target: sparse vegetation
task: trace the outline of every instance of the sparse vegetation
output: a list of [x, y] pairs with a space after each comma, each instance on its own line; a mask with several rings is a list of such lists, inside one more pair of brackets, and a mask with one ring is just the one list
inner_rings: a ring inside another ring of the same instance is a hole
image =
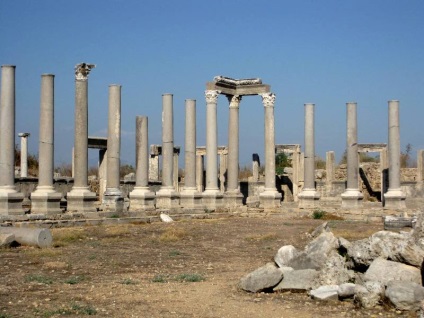
[[168, 255], [172, 257], [178, 256], [181, 255], [181, 252], [177, 250], [174, 250], [170, 251]]
[[59, 316], [84, 315], [96, 315], [98, 311], [94, 308], [90, 306], [81, 305], [77, 304], [72, 304], [71, 306], [49, 311], [41, 312], [37, 310], [38, 313], [42, 314], [42, 317], [46, 317], [46, 318], [55, 316], [59, 315]]
[[326, 167], [326, 161], [320, 157], [318, 156], [316, 156], [315, 159], [315, 169], [325, 169]]
[[166, 279], [168, 278], [163, 275], [157, 275], [153, 277], [152, 282], [157, 283], [165, 283], [169, 280]]
[[269, 233], [262, 235], [250, 236], [246, 237], [246, 240], [251, 241], [268, 241], [277, 239], [277, 237], [278, 237], [276, 233]]
[[321, 210], [314, 210], [312, 216], [313, 219], [323, 219], [325, 217], [326, 213], [325, 211]]
[[72, 276], [65, 280], [65, 283], [68, 284], [72, 285], [77, 284], [85, 279], [85, 277], [81, 276]]
[[159, 237], [159, 241], [162, 242], [174, 242], [179, 241], [187, 237], [189, 235], [188, 234], [185, 230], [174, 227], [169, 227], [171, 228], [167, 228]]
[[134, 285], [138, 284], [138, 282], [130, 278], [125, 278], [127, 279], [123, 279], [121, 282], [121, 284], [128, 285]]
[[282, 175], [284, 172], [284, 168], [287, 167], [291, 167], [291, 161], [285, 153], [279, 153], [275, 155], [275, 164], [276, 174], [278, 175]]
[[205, 279], [202, 275], [195, 273], [183, 273], [185, 274], [180, 274], [175, 277], [176, 280], [182, 282], [200, 282], [205, 280]]
[[53, 280], [50, 278], [46, 276], [39, 274], [30, 274], [25, 276], [25, 281], [28, 282], [35, 282], [43, 284], [49, 285], [53, 283]]

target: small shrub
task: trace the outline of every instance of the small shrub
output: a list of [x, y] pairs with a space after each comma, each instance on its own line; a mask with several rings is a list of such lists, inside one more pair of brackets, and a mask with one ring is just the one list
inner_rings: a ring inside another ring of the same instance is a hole
[[164, 242], [174, 242], [179, 241], [183, 239], [188, 236], [188, 233], [184, 230], [173, 227], [165, 230], [159, 237], [159, 241]]
[[127, 279], [123, 279], [121, 282], [121, 284], [128, 285], [133, 285], [138, 284], [138, 282], [134, 280], [133, 280], [130, 278], [125, 278]]
[[35, 282], [49, 285], [53, 283], [53, 281], [51, 278], [38, 274], [30, 274], [25, 276], [25, 281], [28, 282]]
[[167, 282], [167, 278], [163, 275], [157, 275], [153, 277], [152, 282], [157, 283], [165, 283]]
[[325, 217], [326, 213], [325, 211], [319, 210], [315, 210], [312, 215], [312, 218], [315, 219], [323, 219]]
[[83, 276], [72, 276], [65, 280], [65, 283], [68, 284], [72, 285], [77, 284], [85, 279], [84, 278]]
[[170, 251], [168, 255], [172, 257], [178, 256], [181, 255], [181, 252], [177, 250], [174, 250]]
[[185, 274], [180, 274], [175, 277], [175, 280], [182, 282], [197, 282], [204, 281], [205, 279], [202, 275], [194, 273], [193, 274], [183, 273]]

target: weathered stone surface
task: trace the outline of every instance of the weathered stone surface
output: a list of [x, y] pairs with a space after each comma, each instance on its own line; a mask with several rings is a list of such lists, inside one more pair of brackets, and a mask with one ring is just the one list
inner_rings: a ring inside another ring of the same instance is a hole
[[267, 263], [266, 265], [259, 268], [243, 277], [240, 281], [240, 288], [247, 291], [254, 292], [259, 292], [271, 288], [275, 286], [280, 282], [283, 277], [283, 271], [279, 268], [273, 263]]
[[346, 267], [345, 259], [334, 251], [332, 251], [328, 257], [325, 263], [321, 269], [317, 282], [320, 285], [339, 285], [353, 280], [354, 276], [354, 272]]
[[355, 286], [357, 286], [353, 283], [346, 283], [339, 285], [338, 294], [338, 295], [341, 299], [354, 297], [355, 291]]
[[421, 285], [421, 274], [419, 269], [412, 266], [407, 265], [383, 259], [384, 258], [378, 258], [373, 261], [368, 269], [365, 274], [364, 279], [367, 281], [377, 281], [387, 286], [390, 281], [398, 281], [413, 282]]
[[40, 228], [8, 227], [0, 227], [0, 234], [13, 234], [15, 237], [15, 241], [23, 245], [37, 246], [41, 248], [50, 247], [52, 243], [52, 237], [51, 233], [49, 229]]
[[421, 247], [424, 248], [424, 213], [422, 212], [418, 214], [417, 219], [414, 230], [413, 230], [411, 235], [415, 243]]
[[15, 235], [10, 233], [6, 233], [4, 234], [0, 233], [0, 247], [7, 246], [9, 246], [15, 239]]
[[323, 233], [326, 232], [330, 232], [330, 229], [328, 225], [328, 222], [324, 222], [324, 223], [317, 227], [312, 231], [310, 235], [312, 238], [316, 238], [317, 237]]
[[173, 222], [173, 219], [168, 215], [164, 213], [161, 213], [160, 216], [161, 221], [166, 222], [164, 223], [169, 223]]
[[295, 270], [285, 273], [284, 278], [273, 290], [276, 291], [289, 290], [302, 291], [309, 290], [316, 286], [314, 282], [318, 275], [318, 271], [311, 269], [305, 269], [301, 270]]
[[338, 300], [338, 292], [339, 286], [337, 285], [324, 285], [310, 291], [310, 294], [313, 299], [324, 300]]
[[294, 246], [290, 245], [285, 245], [287, 246], [282, 246], [278, 251], [274, 258], [274, 260], [276, 263], [280, 268], [287, 265], [298, 253], [297, 249]]
[[397, 309], [404, 310], [418, 310], [420, 307], [421, 301], [424, 300], [424, 287], [412, 282], [391, 282], [388, 286], [385, 293], [386, 297], [392, 302]]
[[373, 281], [369, 281], [362, 285], [355, 285], [355, 293], [354, 300], [361, 306], [365, 308], [371, 308], [377, 305], [384, 296], [384, 285], [378, 282]]

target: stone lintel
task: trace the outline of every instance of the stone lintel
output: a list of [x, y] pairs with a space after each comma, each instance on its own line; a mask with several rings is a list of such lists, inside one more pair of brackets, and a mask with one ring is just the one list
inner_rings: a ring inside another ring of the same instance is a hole
[[379, 152], [383, 151], [387, 148], [387, 144], [383, 143], [372, 143], [368, 144], [358, 144], [358, 152]]
[[275, 151], [277, 154], [280, 153], [300, 153], [301, 151], [301, 145], [299, 144], [276, 144], [275, 147]]
[[[217, 154], [220, 155], [224, 155], [228, 154], [228, 147], [226, 146], [218, 146], [217, 149]], [[200, 147], [196, 147], [196, 155], [198, 156], [202, 155], [202, 156], [206, 155], [206, 147], [204, 146], [198, 146]]]
[[[157, 145], [154, 144], [150, 145], [150, 155], [156, 156], [161, 155], [162, 155], [162, 145]], [[174, 154], [180, 154], [180, 146], [174, 146], [173, 151]]]
[[220, 94], [227, 95], [237, 95], [242, 96], [253, 95], [257, 95], [270, 92], [270, 85], [262, 84], [240, 85], [234, 85], [226, 83], [207, 82], [206, 86], [206, 90], [217, 90], [221, 92]]
[[88, 148], [95, 149], [102, 149], [107, 150], [107, 137], [100, 137], [88, 136]]

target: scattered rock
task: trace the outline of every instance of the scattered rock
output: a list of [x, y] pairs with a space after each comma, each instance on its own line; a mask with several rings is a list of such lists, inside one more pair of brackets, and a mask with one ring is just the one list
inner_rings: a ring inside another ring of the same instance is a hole
[[335, 251], [332, 251], [328, 257], [324, 265], [321, 269], [317, 282], [320, 285], [339, 285], [353, 280], [354, 276], [354, 272], [348, 269], [346, 265], [345, 259]]
[[372, 263], [366, 272], [364, 278], [367, 281], [377, 281], [387, 286], [390, 281], [400, 281], [413, 282], [421, 285], [421, 274], [419, 269], [412, 266], [379, 258], [376, 258]]
[[11, 233], [7, 233], [3, 234], [0, 233], [0, 247], [4, 247], [9, 246], [11, 245], [14, 240], [15, 242], [15, 235]]
[[263, 266], [248, 274], [240, 280], [240, 288], [247, 291], [254, 292], [259, 292], [264, 290], [269, 289], [275, 286], [280, 282], [283, 277], [283, 271], [279, 268], [273, 263], [268, 263], [264, 266]]
[[310, 294], [313, 299], [324, 300], [338, 300], [338, 292], [339, 286], [337, 285], [324, 285], [310, 291]]
[[173, 220], [169, 215], [162, 213], [161, 212], [160, 217], [161, 221], [168, 223], [174, 222], [173, 221]]
[[338, 289], [338, 295], [340, 299], [350, 298], [354, 297], [355, 293], [355, 286], [357, 286], [353, 283], [343, 283], [345, 284], [341, 284]]
[[388, 286], [385, 293], [386, 297], [392, 302], [397, 309], [404, 310], [416, 310], [420, 309], [421, 301], [424, 301], [424, 287], [412, 282], [391, 282]]
[[356, 303], [365, 308], [372, 308], [380, 302], [384, 296], [384, 285], [378, 282], [374, 281], [369, 281], [362, 285], [355, 285], [355, 294], [354, 299]]
[[286, 266], [298, 253], [297, 249], [294, 246], [290, 245], [285, 245], [287, 246], [282, 246], [278, 251], [274, 258], [274, 260], [276, 263], [280, 268]]
[[314, 229], [310, 234], [311, 238], [315, 238], [319, 236], [321, 234], [325, 232], [330, 232], [330, 229], [328, 225], [328, 222], [324, 222], [324, 223]]
[[290, 271], [284, 274], [284, 279], [272, 290], [277, 291], [289, 290], [296, 291], [304, 291], [309, 290], [316, 287], [314, 282], [318, 276], [319, 272], [313, 269], [305, 269], [301, 270], [296, 270]]

